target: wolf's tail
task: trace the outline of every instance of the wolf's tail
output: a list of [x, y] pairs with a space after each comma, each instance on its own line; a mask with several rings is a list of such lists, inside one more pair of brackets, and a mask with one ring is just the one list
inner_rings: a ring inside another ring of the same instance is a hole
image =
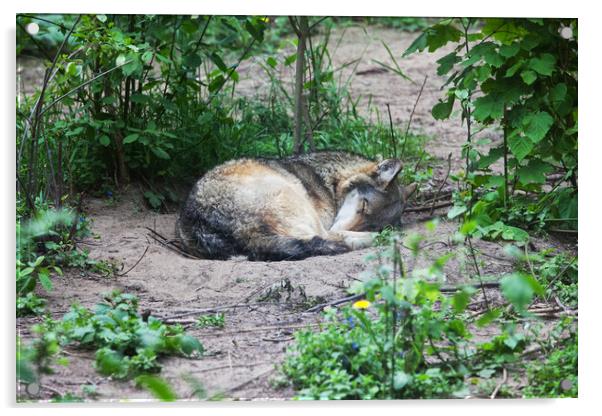
[[270, 235], [262, 238], [261, 244], [254, 244], [256, 248], [251, 250], [247, 253], [250, 260], [278, 261], [289, 260], [300, 260], [311, 256], [336, 255], [350, 251], [349, 247], [341, 241], [329, 240], [317, 236], [306, 240], [292, 237], [277, 235]]

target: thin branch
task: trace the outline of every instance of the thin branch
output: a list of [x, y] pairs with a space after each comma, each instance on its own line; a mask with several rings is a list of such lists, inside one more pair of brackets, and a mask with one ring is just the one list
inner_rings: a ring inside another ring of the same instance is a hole
[[490, 399], [495, 399], [495, 398], [497, 395], [502, 386], [507, 382], [508, 376], [506, 368], [503, 368], [503, 377], [501, 381], [496, 387], [490, 396]]
[[40, 114], [42, 114], [49, 110], [53, 106], [60, 101], [66, 97], [70, 95], [93, 82], [98, 79], [119, 68], [133, 61], [132, 60], [128, 60], [123, 63], [112, 68], [97, 75], [91, 79], [75, 87], [71, 90], [57, 98], [49, 104], [42, 110]]
[[115, 274], [118, 276], [124, 276], [126, 275], [136, 267], [144, 257], [149, 249], [151, 247], [148, 244], [142, 255], [141, 256], [132, 267], [123, 273], [121, 273]]
[[451, 171], [451, 161], [452, 153], [449, 153], [447, 158], [448, 164], [448, 168], [445, 177], [438, 188], [434, 198], [433, 197], [433, 201], [429, 215], [433, 215], [435, 204], [435, 202], [438, 198], [439, 194], [446, 183]]
[[489, 310], [490, 309], [489, 302], [482, 279], [476, 256], [474, 249], [472, 245], [471, 238], [470, 236], [467, 236], [467, 240], [469, 245], [470, 252], [472, 257], [477, 274], [480, 284], [481, 290], [483, 294], [484, 299], [487, 310]]
[[400, 158], [402, 158], [404, 154], [408, 136], [414, 114], [419, 101], [423, 92], [426, 83], [429, 75], [425, 75], [425, 77], [420, 89], [417, 97], [415, 102], [407, 124], [406, 129], [404, 136], [404, 140], [400, 156]]

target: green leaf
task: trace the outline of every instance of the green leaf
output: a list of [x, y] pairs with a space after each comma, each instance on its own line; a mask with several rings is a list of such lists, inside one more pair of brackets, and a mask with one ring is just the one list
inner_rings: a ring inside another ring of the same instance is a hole
[[490, 65], [497, 68], [501, 67], [504, 63], [504, 58], [494, 50], [492, 50], [483, 55], [484, 56], [485, 62]]
[[53, 287], [52, 283], [49, 277], [49, 273], [47, 269], [43, 269], [38, 272], [38, 278], [45, 290], [49, 292], [52, 291]]
[[130, 76], [136, 73], [141, 73], [142, 69], [142, 65], [138, 58], [138, 56], [134, 54], [132, 54], [127, 57], [130, 61], [130, 62], [123, 65], [122, 68], [123, 75]]
[[561, 83], [557, 84], [551, 89], [549, 93], [549, 97], [554, 107], [557, 107], [559, 103], [563, 102], [567, 94], [567, 87], [565, 83]]
[[107, 16], [103, 14], [97, 14], [96, 17], [100, 22], [105, 23], [107, 20]]
[[504, 101], [496, 94], [492, 93], [478, 98], [474, 101], [475, 109], [473, 113], [476, 120], [480, 121], [484, 121], [489, 118], [498, 119], [502, 117], [504, 108]]
[[277, 64], [277, 60], [271, 56], [266, 59], [266, 62], [270, 67], [275, 68], [276, 68]]
[[427, 33], [428, 32], [424, 31], [417, 37], [403, 54], [402, 57], [405, 57], [417, 51], [421, 51], [425, 49], [427, 46]]
[[503, 278], [500, 285], [502, 293], [506, 299], [508, 299], [519, 312], [524, 312], [526, 308], [531, 302], [535, 294], [543, 295], [544, 291], [543, 287], [532, 276], [522, 273], [514, 273]]
[[142, 104], [146, 104], [151, 102], [152, 100], [150, 96], [145, 94], [137, 93], [130, 95], [130, 100], [135, 103]]
[[449, 42], [458, 42], [463, 35], [461, 31], [451, 24], [437, 24], [426, 30], [427, 34], [427, 39], [428, 51], [433, 52], [441, 47], [445, 45]]
[[523, 70], [520, 75], [523, 80], [527, 85], [531, 85], [537, 79], [537, 75], [534, 71], [528, 70]]
[[395, 384], [393, 385], [394, 389], [399, 390], [403, 388], [411, 382], [413, 378], [411, 375], [401, 371], [395, 373], [393, 383]]
[[501, 237], [505, 240], [526, 242], [529, 238], [529, 234], [525, 231], [519, 228], [511, 226], [505, 225], [502, 229]]
[[162, 149], [158, 147], [152, 147], [151, 150], [157, 157], [164, 160], [168, 160], [171, 159], [170, 155]]
[[435, 119], [440, 120], [447, 119], [450, 115], [452, 111], [454, 102], [455, 100], [455, 96], [450, 96], [447, 101], [442, 101], [435, 105], [432, 109], [432, 114]]
[[296, 61], [297, 57], [297, 55], [298, 54], [294, 53], [286, 57], [284, 62], [285, 66], [289, 66]]
[[522, 67], [524, 63], [523, 61], [520, 61], [510, 67], [506, 72], [505, 77], [511, 77]]
[[517, 43], [511, 43], [513, 44], [506, 45], [502, 45], [499, 50], [500, 55], [506, 58], [508, 58], [512, 57], [516, 55], [520, 49], [520, 45]]
[[548, 76], [552, 74], [555, 68], [556, 59], [552, 54], [546, 53], [537, 58], [532, 58], [529, 63], [529, 67], [538, 73], [542, 75]]
[[96, 355], [95, 368], [102, 374], [108, 376], [112, 376], [116, 378], [122, 378], [126, 377], [129, 371], [129, 360], [117, 352], [109, 348], [105, 347], [97, 350]]
[[260, 22], [251, 22], [250, 20], [246, 20], [244, 25], [245, 29], [249, 32], [254, 39], [259, 42], [263, 42], [263, 38], [264, 38], [262, 27], [258, 24]]
[[227, 72], [228, 70], [228, 68], [220, 56], [214, 52], [210, 55], [210, 57], [211, 59], [222, 72]]
[[151, 61], [153, 57], [153, 52], [149, 51], [147, 51], [142, 54], [141, 59], [145, 64], [149, 64]]
[[175, 401], [177, 397], [171, 386], [162, 378], [156, 376], [148, 375], [141, 375], [135, 378], [135, 382], [137, 386], [142, 387], [148, 390], [153, 396], [162, 401], [170, 402]]
[[551, 127], [554, 121], [553, 117], [548, 113], [544, 111], [539, 111], [536, 113], [527, 115], [523, 118], [522, 123], [525, 128], [524, 132], [529, 139], [536, 143], [542, 140], [545, 136]]
[[455, 312], [459, 313], [463, 312], [466, 308], [472, 296], [477, 290], [471, 286], [466, 286], [459, 291], [454, 294], [452, 298], [451, 303]]
[[110, 138], [106, 135], [101, 135], [99, 139], [100, 144], [106, 147], [110, 145]]
[[510, 150], [519, 161], [523, 160], [534, 148], [534, 144], [528, 137], [522, 136], [517, 132], [513, 131], [508, 137], [508, 146]]
[[538, 184], [545, 184], [545, 175], [553, 171], [553, 167], [549, 164], [542, 161], [538, 159], [533, 159], [525, 166], [520, 167], [518, 171], [518, 175], [520, 180], [523, 184], [529, 184], [533, 183]]
[[116, 66], [120, 66], [124, 65], [127, 60], [127, 59], [124, 54], [120, 55], [116, 58]]
[[503, 147], [494, 148], [490, 149], [488, 155], [482, 155], [478, 160], [477, 165], [478, 169], [485, 169], [489, 168], [492, 164], [498, 160], [504, 155], [504, 151]]
[[151, 191], [145, 191], [144, 196], [148, 201], [151, 206], [155, 209], [159, 209], [162, 204], [163, 199], [164, 201], [164, 197]]
[[453, 67], [455, 63], [459, 62], [461, 59], [457, 56], [456, 52], [451, 52], [453, 53], [448, 54], [436, 61], [439, 65], [437, 72], [438, 75], [444, 75], [450, 71]]
[[208, 86], [209, 92], [213, 93], [219, 91], [226, 81], [226, 79], [221, 75], [219, 75], [213, 79]]
[[138, 140], [140, 134], [134, 133], [127, 136], [123, 139], [123, 143], [126, 144], [132, 143]]
[[488, 325], [502, 314], [502, 309], [500, 308], [495, 308], [488, 311], [484, 314], [476, 321], [476, 325], [479, 327], [483, 327]]
[[190, 356], [199, 355], [203, 353], [203, 347], [197, 338], [189, 335], [180, 335], [179, 340], [179, 347], [181, 352], [186, 356]]
[[466, 212], [467, 211], [467, 207], [465, 206], [461, 206], [455, 205], [457, 206], [454, 206], [449, 210], [447, 215], [449, 219], [452, 219]]

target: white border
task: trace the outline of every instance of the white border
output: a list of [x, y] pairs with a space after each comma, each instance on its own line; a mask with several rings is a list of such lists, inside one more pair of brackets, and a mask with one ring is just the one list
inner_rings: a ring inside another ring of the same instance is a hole
[[[341, 1], [305, 0], [297, 2], [282, 0], [105, 0], [101, 2], [58, 0], [47, 1], [21, 0], [15, 3], [2, 4], [3, 53], [1, 114], [4, 128], [3, 146], [4, 166], [2, 170], [3, 220], [4, 239], [1, 252], [3, 256], [4, 308], [2, 353], [4, 373], [0, 380], [4, 406], [12, 406], [10, 413], [19, 410], [14, 408], [14, 297], [14, 279], [14, 170], [15, 16], [16, 12], [57, 13], [84, 13], [225, 14], [280, 14], [394, 16], [468, 16], [579, 17], [580, 137], [580, 215], [581, 219], [580, 252], [580, 349], [579, 400], [520, 400], [487, 402], [483, 401], [428, 401], [305, 403], [209, 403], [193, 406], [189, 402], [176, 405], [154, 405], [132, 404], [127, 407], [112, 405], [111, 412], [123, 413], [141, 411], [151, 416], [172, 408], [180, 413], [237, 414], [243, 412], [257, 415], [276, 414], [300, 414], [328, 412], [363, 415], [372, 411], [389, 414], [416, 412], [446, 415], [465, 415], [475, 413], [491, 415], [528, 411], [545, 414], [589, 414], [599, 395], [602, 348], [599, 299], [602, 295], [599, 250], [601, 234], [599, 218], [600, 172], [602, 153], [600, 132], [601, 68], [600, 55], [600, 13], [596, 13], [595, 2], [506, 0], [494, 2], [478, 1], [422, 0], [414, 2], [389, 0], [351, 0]], [[66, 415], [83, 413], [81, 406], [69, 406], [54, 409]], [[47, 414], [51, 410], [48, 406], [20, 409], [28, 414]], [[95, 405], [85, 413], [106, 415], [108, 405]]]

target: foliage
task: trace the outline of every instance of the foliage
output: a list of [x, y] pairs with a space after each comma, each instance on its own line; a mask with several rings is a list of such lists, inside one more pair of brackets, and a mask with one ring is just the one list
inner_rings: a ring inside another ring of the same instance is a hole
[[53, 291], [52, 274], [63, 275], [63, 269], [72, 267], [107, 275], [114, 274], [115, 266], [105, 261], [92, 260], [88, 257], [88, 252], [77, 249], [74, 242], [74, 238], [81, 238], [90, 235], [88, 220], [83, 216], [77, 217], [73, 209], [62, 208], [56, 209], [42, 203], [37, 198], [35, 214], [27, 220], [18, 210], [16, 227], [17, 235], [16, 284], [17, 296], [17, 316], [30, 313], [39, 314], [44, 301], [33, 293], [39, 285], [47, 292]]
[[[471, 376], [489, 376], [507, 363], [517, 362], [521, 353], [528, 344], [528, 336], [514, 324], [500, 322], [501, 308], [492, 308], [476, 320], [469, 319], [465, 313], [467, 306], [478, 291], [471, 286], [460, 287], [449, 297], [441, 291], [442, 269], [449, 256], [436, 259], [430, 268], [406, 270], [400, 252], [400, 244], [412, 250], [415, 264], [421, 250], [422, 235], [412, 235], [401, 241], [399, 235], [389, 232], [380, 236], [380, 240], [389, 240], [389, 248], [376, 258], [374, 270], [357, 289], [366, 299], [353, 305], [326, 311], [320, 332], [305, 330], [296, 333], [296, 343], [291, 347], [281, 370], [299, 394], [300, 399], [367, 399], [464, 397], [470, 392], [466, 380]], [[515, 309], [523, 313], [535, 294], [542, 294], [541, 286], [533, 276], [525, 274], [513, 274], [502, 279], [502, 293]], [[489, 326], [499, 322], [501, 331], [499, 335], [478, 343], [473, 342], [473, 328]]]
[[578, 340], [577, 331], [570, 332], [570, 336], [557, 346], [543, 362], [533, 362], [528, 365], [527, 369], [528, 385], [522, 390], [525, 397], [547, 398], [554, 397], [572, 397], [574, 398], [578, 396]]
[[[121, 184], [128, 182], [131, 170], [139, 177], [155, 178], [196, 175], [191, 172], [182, 172], [183, 167], [192, 168], [220, 156], [203, 151], [214, 141], [216, 151], [222, 133], [226, 138], [235, 127], [230, 108], [221, 105], [209, 106], [228, 84], [238, 80], [237, 62], [226, 64], [236, 54], [239, 61], [248, 55], [250, 46], [262, 41], [265, 24], [261, 17], [162, 16], [84, 15], [73, 24], [73, 33], [65, 36], [73, 40], [73, 52], [59, 51], [56, 63], [48, 63], [53, 79], [47, 78], [42, 90], [22, 101], [18, 113], [18, 174], [21, 179], [21, 192], [31, 195], [44, 188], [49, 195], [61, 197], [64, 189], [95, 185], [115, 176]], [[46, 175], [35, 177], [29, 172], [38, 162], [48, 170]], [[34, 114], [34, 120], [25, 114]], [[39, 137], [43, 146], [37, 146]]]
[[[457, 44], [453, 51], [438, 60], [438, 75], [448, 75], [446, 97], [431, 109], [434, 119], [450, 118], [456, 100], [460, 103], [461, 115], [467, 126], [467, 141], [463, 151], [466, 161], [466, 172], [457, 179], [467, 182], [467, 188], [456, 195], [456, 209], [463, 209], [466, 220], [475, 220], [478, 225], [477, 230], [484, 236], [503, 235], [506, 223], [524, 227], [547, 226], [551, 220], [562, 228], [576, 229], [577, 207], [577, 19], [483, 19], [481, 25], [475, 18], [445, 19], [426, 29], [406, 51], [405, 55], [424, 50], [433, 52], [451, 42]], [[476, 141], [473, 122], [485, 126], [499, 126], [503, 134], [503, 143], [492, 146], [487, 154], [480, 152], [476, 146], [490, 144], [490, 140]], [[545, 187], [547, 174], [560, 171], [561, 178], [550, 191]], [[503, 160], [503, 173], [492, 166], [499, 159]], [[521, 240], [523, 233], [520, 238], [509, 234], [510, 239]]]
[[17, 297], [16, 308], [17, 317], [21, 317], [29, 315], [39, 315], [43, 313], [46, 305], [46, 300], [37, 296], [35, 293], [29, 292], [25, 296]]
[[156, 398], [162, 401], [175, 401], [177, 397], [171, 386], [163, 379], [157, 376], [144, 374], [136, 377], [135, 381], [138, 386], [143, 387], [150, 391]]
[[43, 371], [49, 372], [52, 358], [60, 352], [60, 348], [70, 345], [80, 348], [96, 350], [95, 367], [101, 374], [121, 379], [141, 374], [160, 372], [161, 366], [158, 360], [161, 356], [176, 355], [187, 357], [199, 357], [203, 351], [201, 343], [195, 338], [187, 334], [181, 326], [168, 326], [152, 316], [144, 317], [138, 313], [138, 299], [133, 295], [113, 292], [92, 310], [74, 304], [61, 320], [46, 319], [42, 324], [32, 327], [41, 336], [34, 341], [33, 348], [35, 355], [32, 361]]
[[211, 315], [202, 315], [197, 318], [196, 326], [200, 328], [204, 328], [211, 327], [222, 329], [225, 325], [225, 315], [222, 313], [216, 313]]
[[[293, 33], [287, 18], [215, 16], [167, 16], [82, 15], [80, 20], [68, 15], [60, 26], [52, 25], [67, 41], [65, 48], [58, 51], [56, 63], [50, 58], [46, 63], [50, 76], [35, 94], [19, 98], [17, 116], [17, 175], [19, 179], [18, 197], [33, 211], [27, 196], [42, 194], [43, 199], [54, 199], [56, 207], [64, 195], [80, 189], [98, 189], [101, 193], [135, 180], [144, 183], [144, 197], [150, 208], [163, 211], [179, 200], [173, 191], [173, 182], [189, 184], [210, 168], [226, 160], [244, 156], [281, 157], [291, 153], [293, 124], [290, 115], [291, 97], [276, 71], [279, 66], [291, 66], [295, 61], [294, 54], [281, 61], [277, 54], [266, 57], [264, 66], [272, 81], [267, 97], [233, 96], [239, 77], [238, 64], [253, 54], [273, 52], [275, 40]], [[371, 156], [389, 157], [395, 148], [407, 148], [407, 156], [415, 155], [425, 137], [409, 134], [407, 138], [397, 131], [393, 138], [385, 122], [374, 125], [358, 115], [347, 89], [349, 80], [337, 83], [329, 52], [331, 19], [314, 18], [312, 22], [312, 33], [322, 30], [321, 36], [309, 41], [307, 52], [308, 72], [303, 88], [307, 98], [311, 128], [317, 149], [340, 148]], [[277, 47], [283, 50], [295, 42], [285, 38]], [[17, 20], [27, 23], [36, 17], [20, 15]], [[42, 25], [39, 36], [46, 34], [46, 26]]]
[[578, 303], [578, 262], [576, 256], [571, 256], [567, 253], [556, 253], [550, 249], [545, 251], [536, 253], [514, 253], [516, 259], [520, 262], [519, 265], [526, 271], [528, 270], [538, 276], [539, 281], [545, 289], [545, 293], [543, 297], [554, 300], [555, 296], [562, 304], [572, 308], [576, 308]]

